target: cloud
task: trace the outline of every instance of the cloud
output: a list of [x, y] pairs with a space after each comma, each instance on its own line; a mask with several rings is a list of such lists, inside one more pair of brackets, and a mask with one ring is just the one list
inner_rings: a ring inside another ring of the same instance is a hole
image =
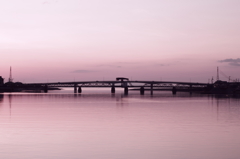
[[115, 62], [118, 64], [123, 65], [121, 64], [126, 65], [132, 65], [141, 64], [141, 62]]
[[234, 59], [230, 58], [230, 59], [219, 60], [218, 62], [224, 63], [228, 63], [229, 65], [236, 66], [240, 66], [240, 58]]
[[161, 67], [165, 66], [169, 66], [169, 64], [164, 64], [158, 63], [160, 64], [156, 64], [156, 66], [160, 66]]
[[87, 73], [96, 72], [98, 71], [92, 70], [76, 70], [70, 73]]
[[117, 65], [107, 65], [103, 64], [101, 65], [97, 65], [97, 67], [110, 67], [117, 68], [121, 68], [123, 66]]
[[118, 69], [131, 66], [141, 65], [144, 63], [140, 62], [116, 62], [112, 63], [107, 63], [95, 65], [92, 67], [97, 67], [97, 68], [101, 67], [108, 68], [118, 68]]

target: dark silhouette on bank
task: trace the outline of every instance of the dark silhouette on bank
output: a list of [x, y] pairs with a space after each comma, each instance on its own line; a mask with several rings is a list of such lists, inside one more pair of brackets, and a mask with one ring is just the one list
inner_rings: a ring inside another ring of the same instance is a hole
[[115, 88], [124, 88], [124, 95], [128, 95], [129, 90], [134, 90], [140, 91], [140, 95], [144, 95], [145, 91], [149, 91], [152, 96], [154, 91], [171, 91], [174, 96], [178, 92], [189, 92], [190, 94], [194, 93], [215, 94], [240, 94], [240, 82], [238, 81], [228, 82], [219, 80], [219, 71], [217, 67], [217, 81], [213, 83], [206, 83], [187, 82], [165, 81], [131, 81], [127, 78], [123, 77], [117, 77], [116, 80], [110, 81], [94, 81], [64, 82], [42, 83], [29, 83], [13, 82], [12, 74], [12, 70], [10, 66], [10, 74], [8, 82], [4, 83], [4, 79], [0, 76], [0, 92], [27, 92], [31, 91], [36, 92], [43, 92], [47, 93], [49, 89], [50, 90], [58, 90], [62, 87], [72, 87], [75, 93], [82, 93], [82, 87], [110, 87], [112, 95], [116, 92]]
[[0, 92], [20, 92], [25, 91], [44, 92], [48, 92], [48, 90], [54, 90], [58, 89], [62, 87], [72, 87], [75, 93], [83, 93], [83, 87], [100, 87], [98, 88], [106, 87], [110, 88], [112, 94], [116, 92], [115, 88], [124, 88], [124, 94], [127, 95], [131, 89], [132, 90], [139, 91], [141, 95], [145, 95], [145, 91], [150, 91], [150, 94], [153, 94], [154, 91], [172, 91], [172, 94], [177, 94], [177, 92], [201, 93], [208, 94], [240, 94], [240, 82], [233, 82], [221, 81], [219, 80], [212, 84], [206, 83], [183, 82], [163, 81], [130, 81], [126, 78], [122, 78], [111, 81], [93, 81], [65, 82], [43, 83], [30, 83], [12, 82], [8, 82], [4, 83], [3, 77], [0, 77]]

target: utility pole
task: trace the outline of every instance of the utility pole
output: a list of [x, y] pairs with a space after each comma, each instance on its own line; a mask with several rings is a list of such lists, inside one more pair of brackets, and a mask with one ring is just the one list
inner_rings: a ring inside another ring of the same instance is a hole
[[217, 66], [217, 82], [219, 79], [219, 68]]

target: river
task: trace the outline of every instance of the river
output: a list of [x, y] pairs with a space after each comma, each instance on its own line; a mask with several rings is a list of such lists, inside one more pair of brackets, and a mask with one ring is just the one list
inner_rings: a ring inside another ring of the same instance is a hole
[[0, 94], [0, 157], [6, 159], [67, 159], [160, 159], [240, 159], [240, 148], [240, 98], [226, 95], [221, 96], [180, 93], [173, 95], [169, 92], [156, 92], [152, 95], [146, 91], [145, 96], [131, 90], [127, 96], [123, 94], [123, 90], [117, 90], [116, 94], [112, 95], [109, 90], [88, 90], [80, 94], [74, 94], [72, 90], [67, 89], [59, 91], [50, 91], [47, 93], [4, 93]]

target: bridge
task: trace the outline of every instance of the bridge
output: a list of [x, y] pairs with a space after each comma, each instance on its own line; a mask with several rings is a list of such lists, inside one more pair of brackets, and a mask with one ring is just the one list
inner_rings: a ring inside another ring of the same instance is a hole
[[52, 87], [70, 87], [74, 88], [74, 93], [82, 93], [82, 88], [85, 87], [107, 87], [111, 89], [111, 93], [115, 93], [115, 88], [123, 88], [124, 90], [124, 94], [127, 95], [129, 90], [129, 89], [134, 90], [139, 90], [141, 95], [143, 95], [145, 91], [150, 91], [150, 94], [153, 95], [153, 91], [159, 91], [163, 90], [168, 91], [172, 91], [173, 94], [176, 94], [177, 91], [184, 91], [192, 93], [194, 91], [200, 91], [212, 85], [213, 84], [205, 83], [185, 82], [164, 81], [131, 81], [127, 78], [119, 77], [115, 79], [117, 80], [111, 81], [84, 81], [64, 82], [43, 83], [31, 83], [23, 84], [29, 87], [39, 87], [43, 88], [44, 92], [48, 92], [49, 88]]

